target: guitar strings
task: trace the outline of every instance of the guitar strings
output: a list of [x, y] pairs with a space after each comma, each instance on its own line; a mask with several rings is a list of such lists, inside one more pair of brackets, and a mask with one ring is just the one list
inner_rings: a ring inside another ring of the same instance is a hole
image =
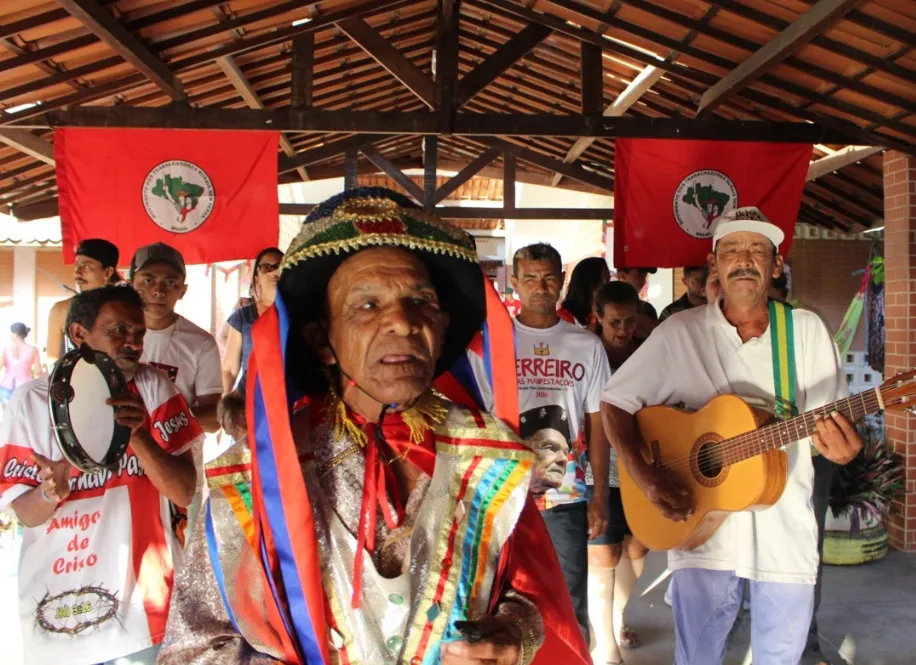
[[[784, 426], [788, 432], [789, 424], [798, 420], [802, 420], [806, 429], [814, 429], [814, 418], [818, 415], [827, 415], [831, 412], [837, 410], [831, 405], [827, 405], [787, 421], [781, 421], [771, 424], [759, 429], [744, 433], [730, 439], [714, 443], [698, 451], [694, 451], [683, 457], [664, 462], [659, 466], [671, 470], [690, 464], [695, 458], [698, 462], [707, 461], [714, 456], [722, 456], [722, 467], [730, 466], [744, 460], [725, 461], [726, 456], [730, 453], [751, 443], [759, 444], [762, 440], [766, 446], [768, 436], [772, 442], [774, 436], [778, 436], [778, 429]], [[863, 402], [861, 406], [865, 411], [862, 416], [875, 410], [880, 405], [876, 396], [872, 391], [834, 402], [845, 401], [851, 416], [855, 412], [851, 400], [857, 397]], [[752, 456], [759, 454], [766, 451], [762, 450]], [[795, 424], [796, 432], [799, 426]], [[889, 402], [885, 400], [885, 405]]]
[[[728, 454], [750, 443], [758, 444], [762, 441], [766, 445], [767, 434], [771, 437], [780, 426], [785, 426], [788, 431], [789, 420], [772, 424], [760, 429], [745, 433], [733, 438], [713, 444], [697, 452], [692, 452], [685, 457], [673, 459], [660, 465], [665, 468], [672, 469], [691, 463], [695, 458], [698, 462], [707, 460], [711, 457], [719, 454], [722, 458], [722, 467], [730, 466], [748, 458], [729, 461], [725, 459]], [[813, 410], [797, 418], [805, 421], [805, 427], [814, 428], [814, 423], [808, 424], [808, 418], [813, 418], [817, 415], [826, 415], [835, 409], [824, 407]], [[862, 407], [866, 409], [866, 414], [874, 410], [878, 405], [876, 399], [871, 408], [863, 397]], [[762, 450], [749, 456], [749, 458], [766, 451]], [[849, 409], [853, 410], [850, 402]], [[763, 437], [758, 436], [762, 433]]]

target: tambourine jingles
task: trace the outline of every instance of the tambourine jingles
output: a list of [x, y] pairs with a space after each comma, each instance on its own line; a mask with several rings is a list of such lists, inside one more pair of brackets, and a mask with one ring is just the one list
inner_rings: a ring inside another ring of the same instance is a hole
[[106, 403], [109, 398], [127, 393], [128, 385], [123, 373], [112, 358], [83, 344], [81, 348], [68, 352], [56, 363], [50, 378], [49, 405], [54, 432], [63, 456], [79, 470], [88, 473], [96, 473], [115, 467], [124, 455], [129, 444], [131, 429], [120, 425], [114, 421], [114, 408]]

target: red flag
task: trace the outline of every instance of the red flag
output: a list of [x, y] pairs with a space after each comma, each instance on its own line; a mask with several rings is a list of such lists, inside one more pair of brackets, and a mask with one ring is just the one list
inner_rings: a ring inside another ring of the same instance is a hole
[[74, 249], [83, 238], [106, 238], [118, 247], [122, 257], [128, 261], [138, 247], [155, 242], [164, 242], [181, 251], [187, 264], [193, 264], [250, 258], [266, 247], [276, 245], [279, 237], [278, 169], [277, 154], [279, 134], [272, 132], [62, 128], [55, 131], [54, 144], [64, 256], [66, 262], [74, 261]]
[[788, 253], [800, 205], [806, 175], [813, 149], [807, 144], [686, 140], [618, 139], [615, 147], [614, 267], [675, 267], [704, 265], [711, 246], [715, 218], [736, 207], [756, 206], [774, 223], [786, 232], [786, 240], [779, 250], [784, 256]]

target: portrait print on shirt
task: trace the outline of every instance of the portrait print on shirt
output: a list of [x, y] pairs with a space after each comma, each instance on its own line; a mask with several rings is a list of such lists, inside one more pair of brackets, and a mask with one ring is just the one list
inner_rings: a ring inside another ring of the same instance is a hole
[[548, 405], [528, 410], [520, 415], [520, 433], [527, 446], [536, 454], [537, 458], [530, 487], [531, 494], [540, 495], [550, 489], [560, 489], [567, 472], [567, 463], [571, 445], [568, 415], [561, 405]]

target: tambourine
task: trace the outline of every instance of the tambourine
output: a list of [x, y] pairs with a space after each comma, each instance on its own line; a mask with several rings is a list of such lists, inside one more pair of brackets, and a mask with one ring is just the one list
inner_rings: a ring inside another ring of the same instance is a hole
[[129, 444], [132, 429], [115, 423], [114, 408], [106, 403], [108, 399], [126, 393], [128, 385], [123, 373], [112, 358], [83, 344], [81, 348], [68, 352], [56, 363], [50, 378], [49, 405], [54, 432], [62, 454], [76, 468], [86, 473], [95, 473], [113, 468], [123, 457]]

